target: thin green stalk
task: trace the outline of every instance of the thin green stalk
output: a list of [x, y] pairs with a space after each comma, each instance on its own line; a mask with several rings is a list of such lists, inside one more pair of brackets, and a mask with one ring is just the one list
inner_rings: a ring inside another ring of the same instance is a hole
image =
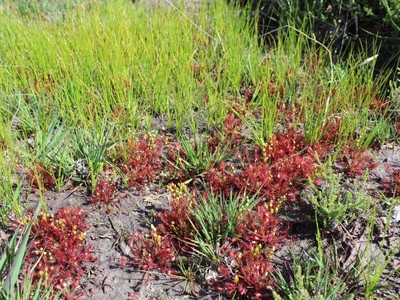
[[36, 219], [41, 207], [41, 203], [40, 200], [37, 204], [31, 219], [24, 231], [16, 251], [16, 241], [18, 230], [16, 232], [10, 244], [12, 248], [7, 250], [9, 251], [4, 254], [0, 261], [0, 266], [4, 266], [5, 261], [11, 260], [11, 265], [2, 285], [1, 293], [5, 295], [12, 295], [14, 287], [17, 282], [20, 270], [21, 270], [24, 258], [26, 254], [27, 249], [27, 245], [33, 223]]

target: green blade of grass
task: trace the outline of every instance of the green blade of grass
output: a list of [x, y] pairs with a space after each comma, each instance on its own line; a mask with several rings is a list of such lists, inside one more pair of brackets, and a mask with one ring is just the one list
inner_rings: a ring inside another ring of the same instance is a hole
[[16, 254], [14, 258], [9, 271], [5, 279], [3, 284], [2, 291], [7, 295], [11, 294], [13, 288], [17, 282], [18, 278], [23, 262], [25, 256], [30, 233], [33, 223], [36, 219], [41, 207], [39, 201], [36, 206], [34, 213], [31, 220], [25, 230], [23, 234]]

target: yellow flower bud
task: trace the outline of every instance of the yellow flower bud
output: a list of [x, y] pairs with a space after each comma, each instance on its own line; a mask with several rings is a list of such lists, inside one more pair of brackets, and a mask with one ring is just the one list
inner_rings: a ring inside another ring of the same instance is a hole
[[236, 285], [239, 281], [239, 278], [236, 274], [234, 277], [234, 282]]

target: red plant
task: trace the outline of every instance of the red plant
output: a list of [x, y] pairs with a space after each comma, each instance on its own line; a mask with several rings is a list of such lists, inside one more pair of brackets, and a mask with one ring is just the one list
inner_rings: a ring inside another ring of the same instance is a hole
[[400, 190], [400, 170], [392, 170], [389, 164], [385, 163], [384, 165], [386, 170], [387, 170], [389, 176], [383, 179], [387, 179], [380, 183], [380, 188], [383, 190], [384, 194], [388, 197], [397, 197], [398, 194], [399, 196]]
[[265, 93], [266, 93], [272, 97], [283, 98], [284, 93], [285, 95], [285, 89], [286, 91], [285, 85], [278, 80], [277, 81], [274, 75], [268, 79], [264, 82], [261, 83], [261, 87], [260, 92]]
[[5, 139], [1, 138], [0, 139], [0, 150], [7, 150], [8, 146], [7, 145], [7, 141]]
[[305, 145], [302, 134], [291, 130], [286, 133], [282, 133], [275, 135], [265, 148], [261, 149], [256, 146], [252, 152], [246, 149], [244, 153], [239, 153], [239, 157], [243, 170], [239, 173], [233, 168], [227, 168], [226, 164], [221, 164], [212, 170], [207, 174], [207, 178], [213, 190], [228, 193], [234, 188], [237, 192], [244, 191], [251, 193], [257, 193], [269, 200], [275, 200], [284, 196], [288, 199], [294, 199], [298, 190], [308, 177], [313, 176], [316, 166], [316, 159], [313, 148]]
[[277, 112], [277, 122], [279, 119], [283, 126], [288, 127], [289, 124], [293, 124], [296, 119], [299, 119], [300, 111], [300, 109], [294, 104], [290, 104], [279, 102], [278, 102], [276, 106]]
[[362, 176], [367, 169], [372, 169], [376, 167], [376, 165], [373, 161], [372, 158], [367, 155], [362, 151], [350, 148], [349, 146], [343, 148], [338, 159], [337, 163], [340, 168], [340, 171], [345, 173], [350, 177], [354, 178], [355, 177]]
[[[219, 277], [213, 282], [218, 290], [225, 293], [229, 296], [238, 295], [258, 299], [269, 293], [269, 288], [275, 284], [271, 274], [273, 270], [270, 259], [279, 242], [285, 241], [286, 231], [278, 219], [276, 213], [283, 199], [277, 201], [271, 201], [269, 205], [261, 204], [254, 210], [244, 210], [234, 236], [228, 237], [220, 250], [221, 256], [221, 262], [218, 267]], [[178, 274], [177, 268], [178, 266], [177, 257], [185, 257], [190, 260], [193, 254], [200, 251], [194, 240], [193, 234], [200, 225], [191, 211], [194, 207], [196, 198], [193, 194], [190, 198], [184, 185], [177, 186], [171, 185], [169, 190], [173, 198], [171, 203], [172, 209], [158, 215], [160, 223], [157, 227], [152, 227], [150, 235], [144, 236], [136, 231], [129, 239], [129, 243], [133, 257], [133, 262], [128, 263], [136, 266], [145, 271], [155, 270], [170, 274]], [[220, 221], [224, 223], [224, 215]]]
[[280, 204], [271, 203], [270, 205], [260, 205], [253, 211], [247, 213], [238, 227], [236, 232], [237, 237], [231, 239], [230, 243], [222, 249], [223, 254], [226, 253], [225, 259], [219, 267], [219, 278], [214, 282], [218, 290], [227, 293], [228, 297], [236, 294], [249, 297], [253, 299], [259, 299], [264, 297], [270, 293], [270, 288], [274, 286], [275, 282], [272, 276], [273, 270], [271, 263], [272, 256], [278, 244], [286, 239], [286, 230], [282, 228], [275, 213]]
[[235, 114], [230, 111], [225, 118], [223, 122], [223, 126], [216, 131], [212, 133], [208, 143], [208, 147], [209, 151], [214, 152], [218, 147], [222, 148], [228, 146], [229, 148], [233, 148], [242, 141], [241, 127], [243, 123], [241, 119]]
[[147, 184], [153, 182], [156, 178], [157, 174], [161, 167], [160, 158], [161, 145], [162, 141], [161, 139], [154, 140], [152, 136], [145, 136], [145, 137], [137, 141], [133, 139], [129, 140], [126, 145], [126, 157], [120, 157], [116, 159], [116, 163], [127, 177], [129, 186], [141, 189]]
[[161, 222], [158, 229], [162, 235], [169, 235], [174, 237], [174, 248], [180, 253], [184, 252], [192, 247], [187, 242], [193, 238], [193, 227], [196, 222], [194, 216], [190, 210], [194, 208], [194, 202], [188, 196], [186, 191], [180, 186], [170, 185], [169, 189], [174, 199], [170, 202], [171, 210], [158, 215], [159, 219]]
[[230, 176], [232, 179], [234, 184], [239, 191], [243, 190], [249, 193], [259, 193], [259, 195], [264, 197], [268, 199], [274, 199], [276, 191], [271, 190], [273, 183], [273, 178], [272, 171], [270, 167], [267, 163], [258, 162], [253, 164], [248, 164], [240, 174], [239, 176], [234, 176], [232, 173]]
[[244, 82], [243, 82], [241, 87], [240, 90], [240, 94], [244, 99], [247, 102], [249, 102], [254, 99], [254, 95], [256, 90], [255, 87], [251, 86], [246, 86]]
[[177, 274], [178, 272], [173, 269], [173, 265], [176, 259], [176, 256], [172, 241], [173, 237], [169, 235], [160, 235], [155, 227], [153, 226], [149, 236], [144, 236], [138, 232], [134, 232], [132, 236], [129, 237], [128, 242], [133, 258], [133, 262], [129, 262], [129, 264], [137, 266], [142, 270], [147, 271], [152, 271], [156, 270], [169, 275]]
[[84, 273], [83, 262], [92, 262], [96, 260], [90, 253], [90, 247], [85, 246], [86, 231], [88, 226], [84, 219], [86, 214], [80, 207], [75, 208], [60, 208], [55, 215], [43, 213], [39, 215], [37, 221], [33, 224], [31, 232], [32, 239], [31, 246], [26, 258], [27, 268], [34, 267], [35, 273], [34, 280], [36, 281], [42, 278], [46, 284], [52, 285], [56, 291], [63, 291], [66, 297], [74, 299], [73, 293], [78, 287], [80, 283], [80, 278]]
[[392, 187], [393, 192], [393, 195], [398, 195], [400, 192], [400, 170], [395, 170], [392, 176], [393, 189]]
[[229, 195], [232, 191], [237, 192], [234, 183], [233, 174], [237, 175], [235, 169], [232, 165], [230, 169], [225, 162], [221, 162], [217, 167], [210, 169], [206, 176], [208, 183], [211, 187], [214, 192], [221, 192], [225, 195]]
[[114, 183], [110, 183], [107, 181], [103, 179], [99, 179], [96, 185], [96, 187], [94, 191], [91, 196], [87, 199], [87, 202], [93, 205], [105, 205], [107, 206], [113, 204], [114, 201], [116, 197], [117, 189], [116, 184]]
[[266, 147], [264, 154], [267, 159], [271, 160], [272, 163], [274, 163], [278, 160], [289, 158], [290, 156], [299, 155], [305, 148], [304, 138], [302, 133], [294, 131], [292, 128], [285, 133], [280, 133], [272, 136], [271, 140]]
[[183, 147], [180, 142], [171, 142], [166, 141], [166, 151], [169, 163], [168, 164], [169, 171], [172, 177], [182, 181], [186, 180], [189, 176], [185, 162], [187, 158]]
[[380, 99], [378, 99], [379, 95], [377, 95], [377, 87], [375, 86], [373, 87], [369, 90], [367, 86], [365, 85], [359, 89], [355, 89], [354, 93], [356, 102], [360, 102], [364, 100], [365, 98], [370, 99], [372, 99], [372, 102], [370, 104], [369, 109], [375, 111], [375, 112], [384, 113], [387, 109], [388, 103], [384, 102]]
[[187, 242], [192, 235], [192, 225], [189, 223], [192, 216], [189, 210], [193, 205], [186, 192], [185, 186], [172, 184], [168, 188], [173, 197], [171, 204], [172, 207], [170, 211], [158, 214], [160, 224], [156, 227], [152, 227], [150, 235], [144, 236], [138, 232], [134, 232], [129, 238], [129, 245], [134, 258], [132, 264], [137, 265], [142, 269], [147, 271], [156, 270], [170, 274], [174, 274], [178, 273], [173, 268], [177, 255], [190, 248]]
[[284, 199], [280, 199], [278, 202], [271, 201], [268, 205], [264, 204], [258, 205], [256, 209], [247, 213], [244, 217], [244, 220], [237, 227], [236, 233], [240, 240], [241, 246], [239, 246], [243, 249], [254, 247], [260, 244], [264, 247], [273, 247], [277, 244], [285, 240], [287, 231], [280, 222], [276, 214]]
[[376, 98], [374, 98], [370, 105], [370, 109], [377, 112], [384, 113], [386, 112], [388, 103], [383, 102], [383, 101]]
[[400, 121], [398, 121], [394, 124], [395, 128], [394, 126], [396, 136], [399, 137], [400, 135]]
[[46, 168], [39, 164], [38, 164], [33, 167], [27, 172], [27, 179], [31, 186], [35, 189], [39, 188], [52, 189], [56, 186], [56, 181], [52, 172], [52, 171], [47, 168]]
[[224, 264], [220, 266], [218, 270], [220, 276], [214, 283], [217, 289], [221, 292], [225, 292], [229, 297], [238, 296], [246, 297], [253, 299], [260, 299], [271, 293], [270, 289], [275, 285], [274, 279], [271, 275], [273, 271], [271, 264], [271, 258], [269, 252], [264, 250], [264, 252], [260, 246], [252, 247], [243, 251], [235, 250], [228, 251]]
[[329, 145], [335, 144], [339, 136], [341, 122], [340, 118], [334, 118], [328, 117], [322, 128], [322, 141], [329, 143]]

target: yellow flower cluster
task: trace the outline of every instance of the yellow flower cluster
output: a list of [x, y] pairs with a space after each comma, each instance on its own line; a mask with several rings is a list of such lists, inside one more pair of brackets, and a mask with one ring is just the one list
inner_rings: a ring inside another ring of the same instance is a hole
[[54, 220], [54, 216], [51, 214], [46, 213], [42, 212], [39, 215], [39, 220], [47, 221], [48, 218], [50, 222], [53, 222]]
[[43, 256], [46, 261], [52, 263], [56, 262], [56, 261], [51, 251], [45, 251], [43, 247], [42, 246], [39, 250], [35, 250], [34, 253], [37, 255]]
[[270, 204], [265, 204], [268, 209], [269, 210], [271, 214], [277, 214], [280, 208], [286, 199], [286, 198], [284, 195], [277, 200], [278, 201], [272, 200], [268, 203]]
[[153, 238], [154, 242], [155, 241], [157, 248], [159, 248], [160, 249], [162, 245], [162, 241], [161, 236], [157, 234], [157, 229], [152, 224], [151, 228], [151, 232], [152, 230], [151, 234]]
[[258, 244], [255, 248], [253, 252], [254, 257], [258, 256], [259, 255], [261, 250], [262, 250], [262, 244], [260, 244], [262, 243]]
[[60, 228], [60, 229], [64, 229], [66, 224], [66, 220], [64, 219], [60, 219], [55, 221], [56, 226]]
[[172, 198], [177, 200], [185, 198], [187, 195], [188, 194], [187, 187], [184, 183], [178, 183], [178, 185], [177, 185], [174, 183], [173, 183], [169, 185], [168, 186], [167, 188], [172, 197]]
[[23, 218], [18, 220], [18, 223], [22, 225], [23, 226], [27, 226], [31, 220], [32, 219], [31, 216], [26, 216], [28, 217], [23, 217]]

